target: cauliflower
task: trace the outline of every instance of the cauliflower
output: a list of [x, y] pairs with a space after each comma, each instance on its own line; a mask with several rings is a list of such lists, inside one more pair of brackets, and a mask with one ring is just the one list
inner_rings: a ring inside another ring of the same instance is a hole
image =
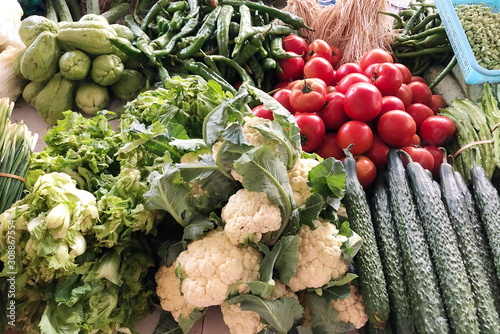
[[247, 117], [243, 118], [245, 122], [243, 126], [243, 134], [248, 143], [254, 146], [260, 146], [266, 144], [266, 138], [256, 129], [253, 127], [270, 122], [270, 120], [259, 117]]
[[162, 309], [170, 312], [175, 320], [178, 321], [180, 316], [187, 318], [191, 312], [195, 310], [196, 307], [186, 302], [185, 298], [181, 295], [180, 286], [180, 281], [175, 272], [177, 266], [177, 262], [174, 262], [170, 267], [164, 266], [160, 267], [155, 275], [155, 280], [157, 284], [157, 288], [156, 291], [160, 301]]
[[362, 295], [358, 293], [357, 288], [351, 284], [350, 287], [350, 296], [346, 298], [339, 300], [332, 300], [330, 303], [333, 308], [337, 311], [339, 315], [339, 319], [344, 322], [352, 323], [356, 329], [358, 329], [364, 326], [368, 320], [368, 316], [365, 312]]
[[[233, 244], [219, 228], [210, 232], [203, 238], [192, 242], [188, 245], [187, 249], [179, 254], [177, 261], [180, 266], [182, 278], [181, 291], [187, 303], [191, 304], [197, 307], [206, 307], [214, 305], [220, 305], [226, 298], [230, 289], [235, 283], [258, 280], [260, 276], [259, 272], [262, 255], [256, 250], [250, 247], [241, 248]], [[239, 293], [249, 292], [248, 286], [244, 283], [237, 286]]]
[[302, 205], [306, 202], [307, 198], [312, 195], [310, 188], [308, 184], [308, 179], [309, 171], [320, 163], [318, 160], [312, 159], [299, 159], [292, 170], [288, 174], [293, 193], [295, 204], [298, 207]]
[[[225, 302], [221, 304], [221, 310], [224, 322], [228, 327], [231, 334], [253, 334], [258, 333], [268, 326], [261, 322], [259, 314], [253, 311], [247, 311], [241, 310], [239, 303], [235, 304], [229, 304]], [[296, 294], [288, 289], [288, 287], [276, 280], [275, 286], [268, 300], [275, 300], [284, 297], [289, 297], [298, 298]]]
[[287, 285], [295, 292], [307, 288], [319, 288], [333, 279], [338, 279], [345, 275], [349, 265], [341, 258], [342, 252], [341, 247], [348, 237], [338, 235], [338, 231], [333, 223], [326, 221], [314, 221], [315, 229], [311, 230], [309, 226], [305, 225], [300, 228], [298, 233], [299, 239], [299, 262], [296, 274], [291, 279]]
[[246, 189], [240, 189], [228, 199], [228, 203], [222, 208], [221, 219], [225, 222], [224, 231], [227, 237], [235, 246], [245, 242], [245, 239], [250, 238], [254, 242], [258, 242], [266, 232], [278, 230], [281, 225], [281, 217], [280, 208], [270, 202], [265, 192], [253, 192]]

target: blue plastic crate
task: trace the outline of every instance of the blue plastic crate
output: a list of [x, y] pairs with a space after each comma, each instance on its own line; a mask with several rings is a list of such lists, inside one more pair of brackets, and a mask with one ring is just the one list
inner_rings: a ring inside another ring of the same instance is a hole
[[488, 70], [478, 64], [458, 17], [455, 11], [455, 7], [459, 5], [476, 5], [481, 4], [492, 8], [493, 12], [499, 13], [500, 9], [500, 0], [484, 0], [480, 1], [454, 0], [435, 0], [435, 4], [440, 16], [447, 34], [448, 38], [453, 49], [466, 82], [469, 84], [478, 84], [486, 82], [495, 83], [500, 82], [500, 70]]

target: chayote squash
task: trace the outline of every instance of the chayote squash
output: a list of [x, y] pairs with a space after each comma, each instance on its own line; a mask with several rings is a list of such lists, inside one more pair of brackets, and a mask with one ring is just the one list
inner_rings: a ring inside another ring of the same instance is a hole
[[45, 81], [50, 79], [57, 71], [60, 54], [60, 50], [58, 42], [54, 33], [48, 31], [44, 31], [39, 35], [31, 45], [27, 48], [25, 50], [20, 61], [20, 70], [23, 77], [31, 81]]
[[94, 14], [84, 14], [79, 20], [80, 22], [85, 21], [97, 21], [109, 24], [108, 20], [103, 16], [102, 15]]
[[22, 41], [28, 48], [42, 32], [47, 31], [57, 34], [58, 28], [57, 23], [45, 17], [37, 15], [31, 15], [22, 20], [19, 29], [19, 35]]
[[64, 119], [63, 112], [64, 111], [72, 109], [74, 98], [74, 91], [77, 85], [76, 81], [68, 80], [60, 73], [56, 73], [39, 93], [36, 98], [35, 103], [35, 107], [44, 119], [47, 124], [56, 124], [57, 120]]
[[42, 89], [46, 86], [47, 82], [48, 81], [43, 81], [35, 82], [37, 81], [33, 81], [29, 83], [28, 83], [23, 90], [22, 95], [23, 99], [29, 104], [33, 106], [35, 106], [36, 100], [36, 98]]
[[94, 82], [103, 86], [108, 86], [113, 84], [119, 80], [124, 70], [124, 66], [121, 60], [118, 56], [110, 54], [105, 55], [101, 55], [97, 57], [92, 61], [90, 73], [90, 77]]
[[85, 82], [80, 85], [77, 90], [75, 96], [75, 100], [76, 106], [82, 110], [85, 113], [89, 115], [96, 115], [97, 112], [106, 108], [110, 100], [108, 90], [106, 87], [90, 82]]
[[91, 60], [87, 54], [80, 50], [75, 50], [66, 52], [60, 57], [59, 62], [59, 68], [62, 75], [68, 79], [73, 80], [80, 80], [86, 78], [90, 72]]
[[143, 88], [144, 88], [146, 80], [143, 74], [135, 70], [129, 69], [125, 69], [120, 78], [117, 82], [110, 86], [111, 91], [116, 98], [127, 101], [134, 99]]
[[111, 54], [114, 50], [114, 46], [109, 39], [118, 37], [116, 31], [106, 22], [98, 20], [81, 20], [77, 22], [60, 22], [57, 37], [59, 41], [67, 47], [73, 47], [91, 55]]
[[124, 25], [115, 23], [110, 25], [116, 32], [118, 36], [119, 37], [127, 39], [128, 41], [133, 42], [135, 39], [135, 37], [131, 29]]
[[21, 49], [23, 50], [19, 50], [15, 57], [13, 64], [13, 68], [14, 72], [17, 76], [22, 77], [21, 68], [21, 62], [22, 56], [23, 56], [26, 49]]

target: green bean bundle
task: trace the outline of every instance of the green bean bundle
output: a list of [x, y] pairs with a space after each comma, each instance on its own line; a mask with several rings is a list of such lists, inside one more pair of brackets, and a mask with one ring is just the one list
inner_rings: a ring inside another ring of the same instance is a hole
[[34, 149], [38, 136], [31, 134], [25, 123], [12, 124], [10, 121], [11, 114], [15, 103], [10, 101], [7, 97], [0, 99], [0, 214], [7, 209], [16, 201], [21, 198], [24, 187], [24, 177], [26, 176], [29, 165], [30, 157]]

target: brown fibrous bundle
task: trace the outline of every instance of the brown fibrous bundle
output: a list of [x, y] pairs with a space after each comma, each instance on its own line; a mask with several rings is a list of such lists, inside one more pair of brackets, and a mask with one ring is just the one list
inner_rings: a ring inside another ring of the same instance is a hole
[[338, 0], [332, 5], [322, 6], [315, 0], [288, 0], [287, 6], [282, 9], [303, 18], [306, 24], [315, 30], [309, 31], [305, 29], [300, 29], [300, 34], [310, 42], [315, 39], [323, 39], [331, 45], [339, 48], [343, 53], [341, 63], [354, 62], [359, 62], [364, 54], [374, 48], [380, 48], [390, 51], [397, 33], [393, 28], [393, 18], [380, 12], [386, 12], [389, 6], [386, 0]]

